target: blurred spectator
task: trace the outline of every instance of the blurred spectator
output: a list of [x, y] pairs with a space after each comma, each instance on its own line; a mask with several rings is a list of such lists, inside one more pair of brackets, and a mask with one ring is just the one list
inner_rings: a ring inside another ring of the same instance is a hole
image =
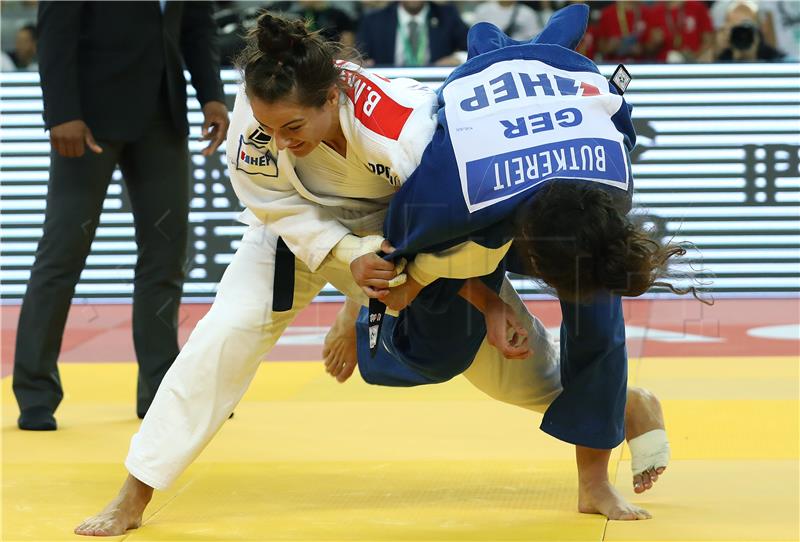
[[403, 1], [392, 3], [381, 9], [367, 13], [361, 19], [357, 40], [358, 46], [368, 65], [424, 66], [428, 65], [449, 66], [461, 64], [466, 57], [466, 39], [468, 29], [454, 5], [420, 1]]
[[766, 28], [765, 18], [760, 8], [759, 0], [716, 0], [711, 6], [710, 11], [712, 22], [716, 32], [715, 41], [715, 50], [714, 59], [720, 54], [722, 50], [728, 47], [729, 28], [727, 26], [728, 13], [741, 4], [746, 4], [752, 12], [756, 14], [755, 18], [758, 27], [764, 36], [772, 34]]
[[[554, 12], [572, 2], [565, 0], [540, 0], [538, 1], [527, 1], [521, 2], [532, 8], [536, 14], [540, 26], [544, 28], [547, 22]], [[591, 11], [592, 7], [592, 3], [584, 2], [580, 2], [589, 5]]]
[[363, 14], [381, 9], [387, 6], [390, 2], [386, 0], [355, 0], [360, 13]]
[[363, 6], [352, 2], [334, 2], [308, 0], [297, 2], [282, 1], [262, 3], [235, 1], [217, 2], [218, 8], [213, 16], [219, 28], [218, 33], [222, 66], [232, 67], [234, 59], [244, 47], [244, 35], [254, 26], [259, 15], [265, 11], [276, 12], [289, 17], [295, 17], [309, 21], [311, 30], [318, 30], [328, 39], [341, 42], [345, 47], [355, 47], [355, 33], [356, 25], [354, 17]]
[[295, 2], [289, 13], [298, 15], [308, 22], [310, 30], [319, 30], [324, 37], [331, 41], [341, 42], [345, 47], [355, 47], [355, 23], [348, 14], [334, 6], [330, 2], [323, 0], [303, 0]]
[[26, 24], [16, 32], [15, 47], [13, 51], [8, 52], [8, 56], [14, 64], [14, 68], [19, 71], [35, 71], [38, 67], [36, 62], [37, 44], [36, 26], [32, 24]]
[[800, 3], [796, 0], [782, 1], [765, 1], [761, 3], [760, 10], [763, 15], [763, 27], [764, 39], [767, 44], [779, 50], [792, 59], [800, 59]]
[[714, 30], [708, 7], [702, 2], [693, 0], [674, 0], [667, 2], [657, 2], [650, 7], [652, 24], [663, 31], [664, 39], [661, 49], [655, 55], [657, 61], [680, 62], [709, 61], [713, 60]]
[[709, 10], [714, 28], [719, 30], [725, 26], [728, 12], [743, 1], [747, 2], [755, 12], [759, 12], [759, 0], [714, 0]]
[[482, 21], [491, 23], [498, 27], [507, 35], [519, 41], [527, 41], [537, 35], [543, 27], [536, 12], [530, 7], [515, 0], [499, 0], [482, 2], [478, 4], [473, 13], [473, 24]]
[[764, 42], [763, 36], [758, 24], [758, 16], [755, 5], [751, 2], [741, 2], [733, 5], [727, 14], [725, 25], [722, 30], [722, 40], [724, 47], [716, 59], [720, 61], [746, 62], [751, 61], [772, 61], [781, 60], [784, 54]]
[[244, 2], [229, 1], [221, 2], [217, 1], [217, 10], [212, 14], [217, 27], [217, 33], [220, 55], [220, 63], [222, 67], [233, 67], [235, 58], [243, 49], [245, 45], [244, 36], [255, 23], [257, 16], [265, 9], [263, 5], [255, 5]]
[[602, 57], [602, 61], [619, 62], [638, 62], [654, 59], [664, 43], [664, 31], [652, 19], [652, 9], [644, 3], [632, 1], [619, 1], [602, 9], [597, 26], [597, 51]]
[[15, 45], [16, 33], [19, 28], [26, 24], [36, 21], [37, 15], [37, 0], [2, 0], [0, 3], [0, 48], [4, 51], [10, 51]]
[[4, 52], [0, 52], [0, 72], [8, 72], [15, 71], [15, 66], [13, 61], [9, 55]]
[[[602, 10], [601, 6], [605, 7], [606, 2], [595, 2], [589, 5], [590, 11], [587, 29], [582, 39], [576, 47], [575, 51], [593, 60], [597, 54], [597, 39], [600, 15]], [[561, 9], [560, 3], [555, 4], [547, 0], [540, 2], [541, 15], [547, 17], [544, 21], [546, 22], [552, 14], [552, 9]]]

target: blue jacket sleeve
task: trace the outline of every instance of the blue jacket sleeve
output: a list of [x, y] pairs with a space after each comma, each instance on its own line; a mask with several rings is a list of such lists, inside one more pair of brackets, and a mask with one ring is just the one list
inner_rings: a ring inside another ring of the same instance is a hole
[[562, 392], [550, 406], [544, 416], [541, 426], [543, 431], [561, 440], [585, 447], [604, 449], [614, 448], [624, 440], [624, 416], [627, 382], [627, 354], [625, 342], [625, 330], [621, 297], [602, 291], [589, 303], [583, 304], [560, 301], [563, 318], [560, 335]]

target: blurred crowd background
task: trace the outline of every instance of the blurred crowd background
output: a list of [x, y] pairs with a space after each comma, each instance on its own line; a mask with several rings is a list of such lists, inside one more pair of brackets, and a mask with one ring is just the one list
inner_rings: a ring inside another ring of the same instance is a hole
[[[411, 1], [393, 2], [371, 1], [330, 1], [302, 0], [266, 2], [217, 1], [215, 17], [225, 66], [231, 66], [236, 55], [243, 45], [242, 35], [254, 25], [257, 17], [264, 9], [304, 19], [316, 30], [352, 49], [362, 63], [369, 66], [454, 66], [466, 60], [466, 39], [468, 28], [479, 21], [490, 21], [518, 40], [527, 40], [539, 33], [551, 13], [571, 2], [550, 0], [530, 1]], [[577, 50], [598, 63], [665, 63], [786, 61], [800, 58], [800, 0], [729, 0], [689, 1], [591, 1], [591, 25]], [[2, 25], [2, 71], [35, 71], [37, 67], [36, 1], [3, 0], [0, 9]]]

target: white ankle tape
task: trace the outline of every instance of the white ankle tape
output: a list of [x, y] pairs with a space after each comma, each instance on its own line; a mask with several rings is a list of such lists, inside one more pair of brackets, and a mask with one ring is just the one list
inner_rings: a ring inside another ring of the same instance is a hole
[[661, 429], [652, 430], [632, 439], [628, 443], [632, 455], [631, 468], [634, 475], [639, 474], [652, 468], [666, 467], [670, 458], [670, 447], [665, 430]]

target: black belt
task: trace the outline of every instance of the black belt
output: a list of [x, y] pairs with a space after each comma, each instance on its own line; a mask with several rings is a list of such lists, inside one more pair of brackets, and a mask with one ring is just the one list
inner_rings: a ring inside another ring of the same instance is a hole
[[293, 303], [295, 280], [295, 257], [281, 237], [277, 240], [275, 260], [273, 290], [273, 299], [272, 308], [273, 312], [284, 312], [289, 310], [293, 307]]
[[[377, 351], [384, 318], [387, 306], [381, 301], [370, 297], [368, 311], [368, 333], [370, 354], [373, 359]], [[387, 254], [382, 251], [378, 251], [378, 256], [382, 257]]]

